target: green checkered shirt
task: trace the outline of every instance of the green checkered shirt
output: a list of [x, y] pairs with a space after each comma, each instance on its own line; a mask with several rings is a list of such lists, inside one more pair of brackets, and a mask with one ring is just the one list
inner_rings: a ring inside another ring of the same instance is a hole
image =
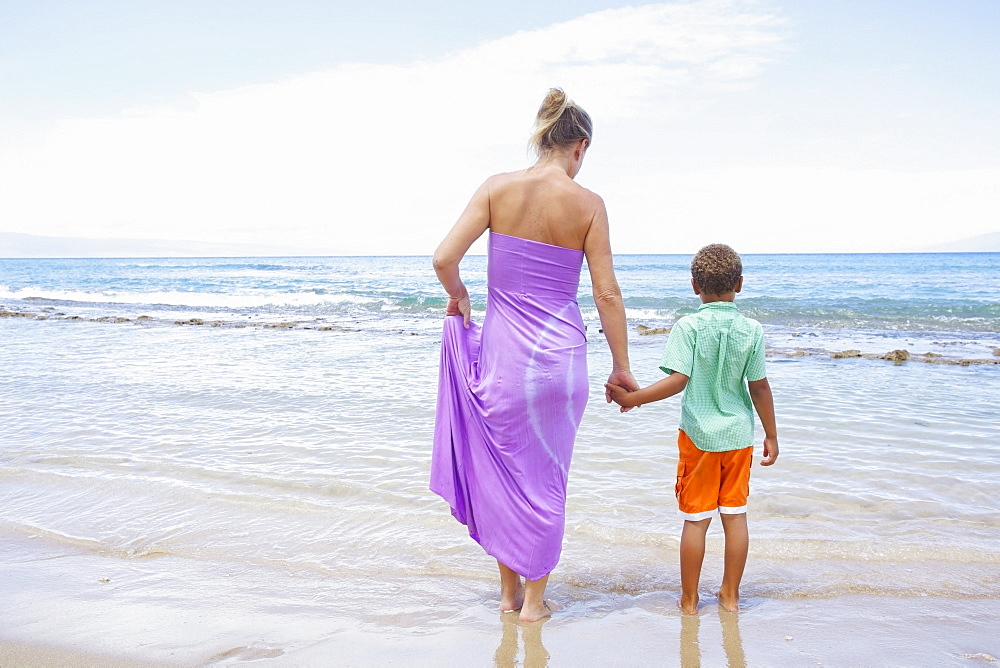
[[763, 329], [757, 321], [743, 316], [732, 302], [719, 301], [702, 304], [696, 313], [681, 318], [671, 330], [660, 368], [667, 373], [678, 372], [690, 377], [683, 394], [680, 427], [700, 450], [714, 452], [743, 449], [754, 444], [754, 413], [746, 382], [766, 378]]

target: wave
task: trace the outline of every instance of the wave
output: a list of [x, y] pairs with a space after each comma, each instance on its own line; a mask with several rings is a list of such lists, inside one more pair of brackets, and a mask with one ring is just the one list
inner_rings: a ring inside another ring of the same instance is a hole
[[[121, 310], [110, 315], [136, 315], [135, 310], [168, 310], [237, 311], [244, 315], [262, 314], [294, 317], [394, 313], [410, 317], [439, 316], [447, 301], [425, 258], [372, 258], [277, 258], [125, 260], [29, 260], [0, 263], [0, 305], [25, 311], [42, 302], [46, 307]], [[775, 256], [761, 267], [755, 283], [736, 299], [740, 310], [768, 326], [825, 330], [844, 328], [901, 332], [918, 331], [1000, 333], [1000, 304], [986, 288], [998, 270], [991, 258], [961, 259], [968, 267], [941, 260], [928, 268], [926, 258], [880, 258]], [[681, 256], [624, 256], [618, 267], [628, 319], [633, 322], [661, 328], [696, 310], [699, 305], [687, 282], [687, 261]], [[470, 257], [461, 267], [478, 313], [486, 302], [484, 258]], [[587, 320], [597, 320], [587, 272], [582, 273], [579, 301]]]
[[253, 292], [226, 294], [210, 292], [197, 292], [169, 291], [144, 293], [140, 292], [106, 291], [98, 293], [68, 290], [45, 290], [33, 288], [24, 288], [12, 291], [0, 285], [0, 299], [11, 299], [38, 302], [71, 303], [93, 305], [129, 305], [166, 306], [223, 309], [250, 309], [287, 306], [296, 307], [352, 304], [373, 306], [392, 305], [394, 300], [386, 296], [343, 293], [330, 293], [321, 290], [302, 292]]
[[[438, 292], [426, 293], [420, 290], [366, 289], [340, 289], [317, 287], [297, 290], [279, 289], [235, 290], [231, 292], [196, 290], [137, 291], [133, 290], [65, 290], [28, 287], [13, 290], [0, 284], [0, 305], [19, 310], [97, 308], [107, 312], [102, 315], [135, 314], [139, 311], [188, 310], [302, 317], [332, 315], [395, 313], [412, 317], [438, 317], [446, 306], [447, 299]], [[854, 301], [816, 302], [762, 298], [754, 298], [736, 302], [742, 312], [768, 326], [796, 329], [834, 330], [839, 329], [876, 330], [899, 332], [920, 331], [990, 333], [1000, 333], [1000, 303], [961, 301], [858, 300]], [[697, 310], [690, 300], [637, 297], [625, 299], [627, 319], [631, 322], [653, 327], [671, 326], [680, 318]], [[581, 297], [581, 309], [586, 320], [598, 321], [598, 314], [591, 300]], [[474, 311], [481, 314], [486, 300], [483, 295], [474, 295]]]

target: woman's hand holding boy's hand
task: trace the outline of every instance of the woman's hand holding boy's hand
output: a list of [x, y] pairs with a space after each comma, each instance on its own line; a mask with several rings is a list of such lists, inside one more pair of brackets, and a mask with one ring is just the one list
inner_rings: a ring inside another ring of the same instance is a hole
[[779, 454], [779, 450], [777, 437], [765, 437], [763, 445], [763, 451], [764, 457], [760, 463], [763, 466], [769, 466], [774, 464]]
[[606, 386], [606, 400], [608, 404], [614, 401], [621, 406], [621, 413], [629, 411], [635, 405], [627, 406], [613, 396], [610, 387], [613, 386], [618, 390], [620, 396], [626, 395], [632, 391], [638, 390], [639, 386], [630, 371], [624, 370], [614, 370], [609, 377]]
[[621, 412], [624, 413], [638, 405], [630, 395], [634, 393], [626, 388], [611, 382], [605, 383], [606, 392], [606, 396], [609, 403], [613, 401], [621, 407]]

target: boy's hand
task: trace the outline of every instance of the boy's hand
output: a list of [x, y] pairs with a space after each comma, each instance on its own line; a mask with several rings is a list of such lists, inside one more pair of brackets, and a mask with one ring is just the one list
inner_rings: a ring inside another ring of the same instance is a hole
[[765, 437], [763, 445], [763, 451], [764, 457], [760, 463], [763, 466], [769, 466], [774, 464], [778, 456], [779, 452], [778, 442], [776, 437]]
[[606, 394], [610, 400], [622, 407], [622, 413], [638, 405], [629, 395], [632, 394], [629, 390], [614, 383], [609, 382], [605, 384]]

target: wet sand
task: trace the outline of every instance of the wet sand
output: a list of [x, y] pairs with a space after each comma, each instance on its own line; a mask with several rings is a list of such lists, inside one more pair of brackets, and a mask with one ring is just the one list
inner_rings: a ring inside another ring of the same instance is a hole
[[[599, 597], [552, 577], [551, 596], [567, 604], [566, 610], [538, 624], [520, 624], [515, 615], [498, 613], [492, 583], [487, 577], [444, 591], [421, 607], [407, 594], [396, 595], [372, 582], [357, 582], [369, 590], [367, 609], [317, 604], [288, 586], [288, 597], [255, 602], [242, 594], [261, 576], [261, 569], [245, 568], [235, 572], [220, 564], [207, 563], [179, 578], [172, 557], [122, 562], [79, 552], [13, 563], [6, 559], [0, 569], [8, 605], [0, 614], [0, 666], [47, 666], [242, 665], [309, 666], [340, 665], [474, 666], [673, 665], [785, 666], [790, 665], [995, 665], [1000, 649], [995, 620], [1000, 618], [1000, 600], [925, 596], [891, 597], [858, 593], [833, 597], [764, 598], [745, 591], [744, 609], [738, 614], [724, 612], [706, 591], [698, 616], [682, 616], [676, 608], [676, 592], [667, 590]], [[413, 577], [414, 588], [436, 585]], [[299, 576], [291, 573], [283, 576], [290, 583]]]
[[0, 640], [0, 666], [16, 666], [22, 668], [65, 666], [74, 666], [80, 668], [142, 668], [148, 666], [158, 666], [162, 664], [142, 662], [115, 656], [90, 654], [86, 649], [78, 649], [70, 647], [50, 646]]

